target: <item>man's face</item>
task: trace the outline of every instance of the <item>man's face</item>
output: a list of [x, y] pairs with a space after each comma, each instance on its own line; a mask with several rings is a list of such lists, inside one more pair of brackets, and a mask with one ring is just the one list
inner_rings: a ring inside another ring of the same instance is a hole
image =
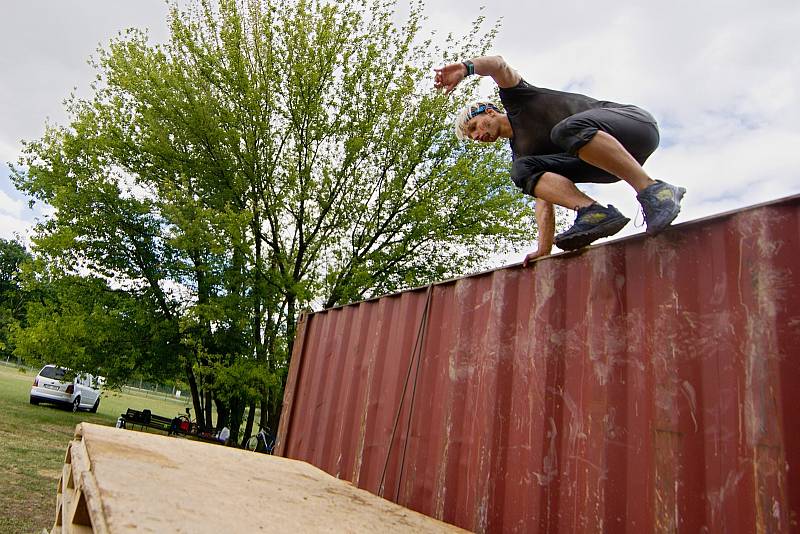
[[478, 115], [469, 120], [466, 125], [467, 133], [470, 139], [486, 143], [492, 143], [499, 137], [499, 125], [496, 120], [497, 113], [491, 109], [487, 109], [485, 112]]

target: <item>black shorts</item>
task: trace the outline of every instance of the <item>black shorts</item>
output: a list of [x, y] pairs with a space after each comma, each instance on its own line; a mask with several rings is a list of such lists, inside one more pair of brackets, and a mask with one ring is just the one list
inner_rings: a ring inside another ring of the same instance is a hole
[[591, 109], [571, 116], [556, 124], [551, 131], [551, 141], [564, 149], [563, 153], [534, 156], [517, 157], [513, 162], [511, 176], [516, 185], [528, 194], [534, 195], [534, 189], [541, 175], [548, 171], [563, 175], [575, 183], [611, 183], [619, 181], [617, 177], [608, 173], [581, 160], [577, 156], [578, 150], [591, 140], [598, 131], [604, 131], [617, 139], [641, 165], [657, 148], [660, 139], [656, 121], [648, 112], [635, 106], [622, 106]]

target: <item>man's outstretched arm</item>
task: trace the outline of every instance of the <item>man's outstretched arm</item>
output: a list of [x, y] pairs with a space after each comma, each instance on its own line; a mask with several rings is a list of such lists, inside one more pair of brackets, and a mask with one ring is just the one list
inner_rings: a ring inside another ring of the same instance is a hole
[[538, 247], [537, 251], [528, 254], [523, 262], [523, 266], [527, 266], [531, 262], [537, 258], [549, 255], [551, 252], [554, 239], [555, 225], [554, 204], [537, 197], [535, 207], [535, 214], [538, 230]]
[[474, 67], [474, 74], [485, 76], [491, 76], [500, 88], [508, 88], [516, 86], [521, 80], [520, 75], [500, 56], [484, 56], [471, 59], [464, 62], [450, 64], [435, 70], [435, 88], [442, 89], [449, 94], [468, 74], [468, 67], [465, 63], [471, 62]]

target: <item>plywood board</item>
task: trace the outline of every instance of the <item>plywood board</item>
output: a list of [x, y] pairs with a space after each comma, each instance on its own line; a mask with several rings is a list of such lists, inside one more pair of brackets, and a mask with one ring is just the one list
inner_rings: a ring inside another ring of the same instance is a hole
[[108, 533], [143, 532], [207, 533], [240, 532], [314, 533], [319, 532], [355, 533], [415, 533], [419, 532], [452, 533], [465, 531], [397, 505], [342, 481], [305, 462], [170, 437], [83, 423], [76, 427], [75, 438], [69, 445], [58, 493], [56, 517], [53, 533], [82, 532]]

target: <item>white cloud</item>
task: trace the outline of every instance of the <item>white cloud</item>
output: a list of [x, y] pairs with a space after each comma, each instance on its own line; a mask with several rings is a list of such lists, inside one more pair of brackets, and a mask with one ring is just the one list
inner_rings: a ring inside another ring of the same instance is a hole
[[4, 213], [0, 213], [0, 238], [10, 240], [20, 238], [24, 241], [27, 241], [28, 233], [31, 225], [29, 221]]
[[3, 168], [3, 163], [16, 163], [22, 151], [21, 140], [35, 140], [43, 134], [46, 121], [62, 124], [67, 120], [63, 102], [75, 88], [79, 95], [87, 95], [94, 73], [87, 61], [101, 45], [105, 46], [120, 31], [130, 27], [149, 28], [151, 37], [162, 41], [166, 35], [166, 4], [160, 0], [144, 0], [136, 2], [110, 2], [103, 0], [65, 0], [56, 2], [14, 2], [3, 8], [3, 30], [0, 34], [0, 103], [0, 175], [0, 237], [11, 238], [14, 232], [28, 233], [36, 213], [28, 210], [24, 202], [10, 201], [7, 193], [15, 189]]
[[0, 138], [0, 169], [5, 169], [7, 163], [15, 164], [20, 154], [20, 147], [18, 143], [5, 142]]
[[[503, 55], [531, 83], [545, 87], [582, 91], [594, 97], [641, 105], [656, 115], [662, 130], [662, 146], [644, 167], [654, 176], [686, 186], [688, 190], [679, 222], [800, 192], [800, 157], [798, 151], [800, 112], [800, 54], [796, 54], [796, 29], [800, 27], [800, 4], [795, 0], [768, 0], [761, 2], [738, 0], [670, 1], [624, 0], [601, 5], [578, 0], [550, 3], [495, 0], [487, 10], [478, 10], [485, 0], [428, 0], [426, 30], [435, 29], [438, 35], [462, 35], [470, 30], [470, 22], [483, 13], [489, 26], [499, 16], [504, 21], [491, 52]], [[152, 37], [161, 40], [166, 34], [164, 19], [166, 8], [161, 0], [124, 3], [101, 0], [66, 0], [44, 3], [17, 2], [4, 11], [4, 31], [0, 33], [0, 102], [0, 161], [16, 161], [21, 140], [40, 137], [46, 116], [59, 124], [66, 120], [61, 102], [75, 86], [85, 95], [93, 72], [84, 62], [97, 48], [125, 27], [150, 27]], [[632, 217], [638, 207], [632, 192], [626, 185], [588, 186], [587, 190], [601, 201], [614, 203]], [[31, 215], [12, 202], [5, 217], [25, 218]], [[11, 185], [0, 174], [0, 190], [10, 191]], [[490, 80], [481, 84], [487, 93], [493, 91]], [[624, 232], [638, 231], [630, 223]]]
[[26, 207], [24, 201], [12, 199], [9, 195], [2, 191], [0, 191], [0, 214], [12, 216], [17, 218], [21, 218], [23, 211]]
[[150, 27], [153, 38], [162, 38], [166, 35], [165, 20], [166, 6], [164, 2], [153, 0], [137, 2], [111, 2], [96, 0], [72, 0], [55, 2], [16, 2], [3, 9], [3, 30], [0, 34], [0, 67], [4, 75], [0, 79], [0, 101], [10, 103], [0, 108], [0, 143], [17, 147], [20, 139], [35, 139], [43, 133], [45, 121], [48, 117], [59, 124], [66, 119], [62, 103], [76, 87], [79, 94], [86, 94], [94, 73], [87, 61], [100, 46], [104, 46], [121, 31], [129, 27]]
[[[604, 5], [601, 12], [577, 0], [542, 6], [521, 8], [509, 0], [499, 0], [488, 15], [507, 15], [493, 51], [501, 54], [531, 83], [544, 87], [581, 92], [597, 98], [641, 105], [658, 117], [663, 143], [644, 167], [653, 176], [687, 187], [688, 191], [677, 223], [800, 193], [800, 134], [797, 129], [800, 109], [796, 104], [800, 85], [800, 54], [796, 54], [796, 28], [800, 27], [800, 5], [796, 2], [750, 2], [740, 1], [616, 2]], [[632, 189], [624, 184], [579, 186], [601, 202], [612, 203], [633, 219], [639, 208]], [[466, 19], [471, 11], [455, 1], [448, 4], [451, 14]], [[644, 231], [631, 223], [618, 236]], [[525, 255], [514, 255], [511, 262]]]
[[33, 216], [33, 212], [29, 209], [26, 200], [19, 198], [15, 198], [4, 191], [0, 189], [0, 238], [10, 240], [18, 237], [27, 242], [32, 224]]

